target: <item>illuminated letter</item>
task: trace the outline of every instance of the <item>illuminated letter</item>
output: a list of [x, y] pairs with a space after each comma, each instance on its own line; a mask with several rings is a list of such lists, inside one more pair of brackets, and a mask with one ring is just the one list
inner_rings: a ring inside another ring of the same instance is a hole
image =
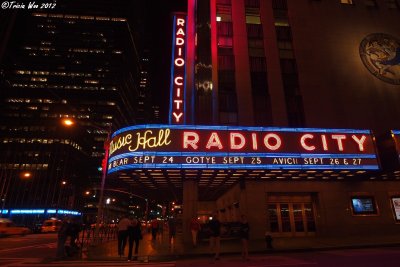
[[339, 151], [343, 151], [343, 147], [342, 140], [346, 139], [346, 136], [344, 135], [332, 135], [332, 139], [336, 139], [337, 141]]
[[177, 31], [176, 35], [185, 35], [185, 34], [182, 28], [181, 28]]
[[366, 138], [366, 136], [364, 135], [362, 135], [361, 139], [358, 139], [358, 137], [354, 135], [352, 135], [353, 140], [356, 141], [359, 147], [360, 152], [364, 151], [364, 147], [363, 143], [365, 142]]
[[179, 37], [177, 38], [176, 39], [176, 45], [179, 46], [184, 44], [184, 39]]
[[321, 135], [322, 142], [324, 151], [327, 151], [328, 149], [326, 137], [325, 135]]
[[253, 146], [253, 150], [257, 150], [258, 147], [257, 142], [257, 138], [256, 133], [252, 133], [252, 138]]
[[176, 66], [180, 67], [184, 65], [185, 63], [184, 59], [180, 58], [176, 58], [174, 62]]
[[[271, 150], [275, 150], [279, 149], [282, 143], [281, 139], [280, 138], [277, 134], [270, 133], [270, 134], [265, 135], [264, 139], [264, 143], [267, 148]], [[272, 138], [276, 140], [276, 144], [275, 145], [271, 145], [269, 142], [269, 139]]]
[[177, 97], [181, 97], [180, 96], [181, 89], [179, 88], [177, 88]]
[[177, 21], [177, 26], [184, 26], [185, 20], [181, 18], [178, 18]]
[[178, 78], [177, 76], [174, 80], [174, 83], [179, 86], [182, 85], [183, 85], [183, 77], [178, 76]]
[[218, 149], [222, 149], [223, 147], [219, 138], [218, 134], [215, 132], [213, 132], [210, 136], [210, 137], [206, 146], [207, 149], [209, 149], [214, 146], [218, 147]]
[[[230, 136], [230, 143], [231, 149], [240, 149], [244, 147], [246, 142], [245, 139], [245, 138], [242, 134], [238, 133], [231, 133]], [[238, 144], [235, 143], [235, 141], [237, 138], [240, 139], [240, 143]]]
[[176, 103], [176, 109], [178, 109], [179, 111], [180, 107], [180, 103], [184, 102], [181, 100], [174, 100], [174, 103]]
[[301, 138], [301, 144], [303, 148], [309, 151], [315, 150], [315, 146], [308, 146], [305, 142], [306, 139], [312, 139], [315, 137], [311, 134], [304, 134]]
[[198, 149], [198, 145], [197, 144], [199, 140], [199, 135], [195, 132], [184, 132], [183, 135], [183, 148], [186, 149], [190, 146], [194, 149], [196, 150]]
[[182, 112], [178, 114], [174, 112], [173, 111], [173, 115], [176, 119], [176, 122], [179, 122], [180, 117], [184, 114]]

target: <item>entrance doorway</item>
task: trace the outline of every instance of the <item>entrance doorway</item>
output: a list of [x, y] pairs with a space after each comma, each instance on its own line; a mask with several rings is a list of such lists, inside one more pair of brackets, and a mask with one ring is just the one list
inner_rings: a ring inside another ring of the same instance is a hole
[[267, 209], [270, 228], [271, 232], [280, 236], [314, 236], [316, 231], [314, 205], [311, 200], [311, 196], [300, 195], [296, 196], [288, 196], [276, 195], [268, 197]]

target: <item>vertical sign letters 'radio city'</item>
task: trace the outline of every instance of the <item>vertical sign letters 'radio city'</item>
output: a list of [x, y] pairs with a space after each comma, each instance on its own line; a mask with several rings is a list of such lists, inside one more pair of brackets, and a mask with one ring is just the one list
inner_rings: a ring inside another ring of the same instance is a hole
[[175, 14], [174, 19], [172, 51], [171, 74], [170, 97], [170, 105], [169, 120], [170, 124], [185, 124], [185, 90], [186, 85], [185, 76], [186, 59], [185, 55], [186, 45], [186, 14]]

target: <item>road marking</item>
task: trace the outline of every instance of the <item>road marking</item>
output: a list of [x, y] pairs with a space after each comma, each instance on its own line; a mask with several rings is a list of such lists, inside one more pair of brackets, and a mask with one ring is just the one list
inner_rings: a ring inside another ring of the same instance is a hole
[[31, 245], [22, 247], [11, 248], [7, 249], [2, 249], [1, 248], [0, 253], [13, 251], [26, 249], [33, 248], [56, 248], [56, 243], [54, 242], [50, 243], [42, 244]]

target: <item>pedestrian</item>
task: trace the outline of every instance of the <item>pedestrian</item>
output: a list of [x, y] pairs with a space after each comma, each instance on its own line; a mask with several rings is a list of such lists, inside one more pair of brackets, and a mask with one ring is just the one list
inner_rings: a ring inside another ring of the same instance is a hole
[[68, 256], [72, 257], [73, 256], [78, 255], [79, 249], [78, 245], [75, 243], [77, 242], [79, 237], [79, 233], [80, 233], [82, 228], [81, 224], [78, 219], [79, 218], [71, 218], [69, 225], [68, 231], [67, 231], [70, 238], [70, 242], [68, 247], [66, 247], [66, 251]]
[[221, 226], [220, 222], [217, 217], [219, 215], [215, 212], [212, 217], [212, 221], [211, 219], [208, 224], [210, 232], [210, 244], [211, 252], [212, 250], [215, 254], [214, 258], [215, 260], [219, 260], [220, 248], [220, 240]]
[[65, 258], [65, 244], [67, 240], [68, 236], [69, 228], [69, 219], [68, 217], [64, 217], [60, 228], [58, 232], [57, 249], [56, 256], [58, 259], [62, 259]]
[[118, 254], [120, 257], [124, 256], [124, 253], [128, 235], [128, 228], [131, 224], [131, 222], [126, 215], [119, 221], [118, 226]]
[[273, 242], [272, 234], [267, 230], [265, 233], [265, 236], [266, 246], [268, 250], [272, 250], [273, 248], [272, 242]]
[[156, 218], [154, 218], [151, 223], [152, 239], [152, 240], [156, 240], [157, 236], [158, 228], [158, 222]]
[[[142, 238], [141, 228], [141, 224], [137, 219], [133, 218], [132, 217], [131, 224], [128, 228], [129, 245], [128, 260], [129, 261], [133, 260], [137, 260], [138, 255], [139, 243]], [[135, 255], [132, 259], [132, 254], [133, 246], [135, 243], [135, 248], [134, 255]]]
[[176, 222], [174, 217], [171, 217], [168, 221], [169, 237], [170, 243], [175, 242], [176, 230]]
[[248, 247], [249, 235], [250, 228], [245, 215], [242, 215], [241, 218], [240, 230], [239, 231], [242, 244], [242, 256], [243, 260], [249, 260], [248, 255], [249, 255], [248, 251]]
[[197, 245], [197, 237], [198, 233], [201, 228], [201, 226], [197, 218], [198, 217], [193, 217], [190, 223], [190, 231], [191, 229], [192, 239], [193, 247], [196, 247]]

